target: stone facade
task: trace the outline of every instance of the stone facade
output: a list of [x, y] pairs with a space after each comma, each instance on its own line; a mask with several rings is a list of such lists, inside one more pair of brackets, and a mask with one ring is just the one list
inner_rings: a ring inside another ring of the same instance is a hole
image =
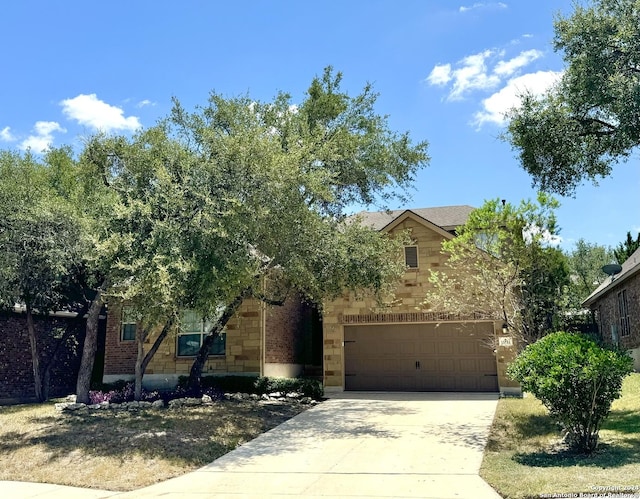
[[[393, 304], [388, 308], [380, 308], [372, 297], [346, 293], [341, 297], [323, 305], [324, 380], [325, 391], [340, 391], [344, 389], [344, 326], [348, 324], [400, 324], [421, 323], [450, 321], [459, 322], [461, 318], [443, 314], [423, 313], [418, 309], [431, 285], [428, 281], [431, 270], [442, 270], [447, 257], [442, 254], [441, 247], [443, 240], [453, 237], [450, 233], [418, 217], [405, 214], [397, 219], [387, 230], [391, 235], [408, 230], [414, 243], [418, 248], [418, 268], [408, 269], [398, 286]], [[498, 371], [500, 389], [517, 390], [519, 385], [505, 377], [506, 366], [515, 355], [515, 347], [497, 347]], [[494, 331], [497, 336], [501, 331], [501, 324], [494, 323]]]
[[[301, 318], [304, 312], [304, 306], [293, 296], [282, 306], [268, 306], [255, 299], [247, 299], [226, 326], [226, 355], [210, 355], [202, 373], [208, 375], [234, 374], [239, 375], [265, 375], [265, 365], [269, 375], [296, 375], [291, 366], [302, 365], [300, 349], [303, 331]], [[104, 374], [104, 382], [112, 382], [119, 379], [129, 379], [133, 377], [137, 348], [135, 341], [123, 341], [121, 337], [121, 303], [110, 303], [108, 311]], [[188, 376], [194, 357], [182, 357], [177, 355], [177, 336], [173, 334], [166, 338], [150, 362], [145, 373], [145, 386], [152, 388], [168, 388], [176, 385], [179, 376]], [[155, 339], [153, 335], [146, 341], [149, 348]]]

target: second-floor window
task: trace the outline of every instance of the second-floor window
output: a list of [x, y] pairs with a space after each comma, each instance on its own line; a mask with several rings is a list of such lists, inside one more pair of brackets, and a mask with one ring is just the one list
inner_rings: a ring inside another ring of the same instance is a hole
[[405, 258], [405, 263], [408, 268], [417, 269], [418, 267], [418, 246], [404, 246]]

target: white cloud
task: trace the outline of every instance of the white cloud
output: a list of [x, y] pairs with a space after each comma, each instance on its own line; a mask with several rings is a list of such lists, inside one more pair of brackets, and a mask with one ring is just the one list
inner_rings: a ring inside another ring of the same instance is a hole
[[433, 85], [438, 85], [438, 86], [447, 84], [452, 78], [451, 73], [451, 64], [445, 64], [443, 65], [437, 65], [436, 64], [427, 78], [428, 82]]
[[460, 67], [452, 71], [453, 86], [449, 95], [449, 100], [459, 100], [463, 98], [465, 94], [473, 90], [487, 90], [493, 88], [500, 83], [500, 77], [487, 73], [487, 68], [486, 61], [495, 53], [490, 50], [486, 50], [477, 54], [469, 55], [459, 62]]
[[507, 61], [499, 61], [494, 68], [494, 73], [500, 76], [510, 76], [521, 68], [526, 66], [543, 55], [541, 51], [534, 49], [530, 50], [524, 51], [517, 56]]
[[125, 117], [124, 112], [121, 108], [110, 105], [98, 99], [96, 94], [81, 94], [71, 99], [65, 99], [60, 103], [63, 108], [63, 112], [68, 118], [76, 121], [80, 124], [98, 130], [108, 132], [116, 130], [133, 131], [141, 127], [138, 117], [133, 116]]
[[39, 121], [35, 123], [33, 130], [35, 133], [31, 135], [24, 140], [19, 145], [20, 149], [25, 150], [29, 149], [35, 153], [42, 153], [48, 148], [49, 148], [53, 141], [53, 133], [55, 132], [66, 133], [66, 129], [56, 122], [48, 121]]
[[475, 3], [469, 6], [459, 6], [459, 12], [463, 13], [471, 10], [482, 9], [502, 9], [507, 8], [507, 4], [502, 2], [493, 3], [495, 2], [488, 3]]
[[455, 63], [454, 68], [448, 63], [435, 65], [425, 81], [431, 85], [438, 86], [450, 85], [448, 100], [460, 100], [473, 91], [484, 91], [491, 90], [497, 87], [507, 79], [518, 73], [521, 69], [543, 56], [543, 52], [535, 49], [520, 52], [517, 56], [504, 60], [505, 50], [487, 50], [467, 56]]
[[0, 140], [4, 141], [5, 142], [11, 142], [17, 140], [15, 136], [11, 133], [9, 125], [1, 130], [0, 131]]
[[137, 109], [138, 108], [141, 108], [147, 106], [154, 106], [157, 104], [147, 99], [144, 99], [136, 104]]
[[562, 73], [551, 71], [538, 71], [538, 72], [526, 74], [509, 80], [505, 86], [497, 92], [482, 101], [482, 110], [478, 112], [474, 115], [473, 123], [479, 127], [488, 122], [494, 123], [500, 125], [505, 123], [505, 113], [519, 104], [521, 95], [528, 91], [535, 95], [541, 95], [560, 79]]

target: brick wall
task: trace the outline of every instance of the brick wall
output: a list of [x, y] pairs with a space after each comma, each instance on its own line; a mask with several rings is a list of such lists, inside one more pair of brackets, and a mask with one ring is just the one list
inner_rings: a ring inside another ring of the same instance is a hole
[[[0, 399], [30, 399], [35, 396], [30, 344], [27, 331], [25, 314], [8, 313], [0, 315]], [[42, 370], [50, 357], [58, 341], [54, 338], [54, 334], [69, 327], [75, 328], [77, 332], [67, 339], [58, 351], [55, 363], [51, 367], [50, 396], [54, 397], [75, 393], [75, 389], [85, 331], [84, 332], [84, 320], [35, 316], [34, 320]]]
[[294, 295], [286, 300], [285, 304], [281, 306], [267, 306], [265, 317], [265, 363], [300, 364], [304, 363], [303, 355], [304, 343], [304, 319], [309, 317], [308, 305], [303, 304], [299, 295]]
[[[635, 275], [615, 286], [591, 307], [598, 312], [598, 324], [600, 332], [603, 338], [608, 341], [612, 341], [611, 326], [616, 325], [621, 346], [631, 349], [640, 347], [640, 272]], [[620, 316], [618, 308], [618, 293], [626, 288], [628, 310], [630, 319], [630, 334], [627, 336], [620, 336]]]
[[137, 346], [135, 341], [121, 341], [120, 334], [122, 306], [118, 303], [109, 303], [107, 317], [105, 346], [104, 375], [125, 374], [134, 374], [135, 364], [137, 352]]

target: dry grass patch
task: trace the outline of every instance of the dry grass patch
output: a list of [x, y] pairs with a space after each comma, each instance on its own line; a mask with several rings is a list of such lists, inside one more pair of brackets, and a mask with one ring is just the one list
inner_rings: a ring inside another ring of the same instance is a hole
[[132, 490], [177, 476], [207, 464], [243, 443], [280, 424], [308, 407], [303, 405], [252, 401], [235, 402], [227, 401], [208, 406], [175, 409], [127, 411], [101, 411], [61, 413], [55, 410], [53, 403], [0, 407], [0, 480], [43, 482], [119, 491]]
[[600, 444], [595, 453], [589, 456], [573, 453], [563, 444], [558, 426], [549, 418], [547, 411], [538, 400], [530, 396], [520, 399], [500, 399], [481, 469], [481, 476], [505, 498], [514, 499], [538, 498], [548, 494], [594, 494], [601, 490], [605, 498], [610, 491], [598, 487], [619, 487], [618, 491], [629, 493], [640, 492], [640, 374], [635, 373], [626, 378], [623, 385], [623, 397], [614, 402], [609, 416], [600, 432]]

